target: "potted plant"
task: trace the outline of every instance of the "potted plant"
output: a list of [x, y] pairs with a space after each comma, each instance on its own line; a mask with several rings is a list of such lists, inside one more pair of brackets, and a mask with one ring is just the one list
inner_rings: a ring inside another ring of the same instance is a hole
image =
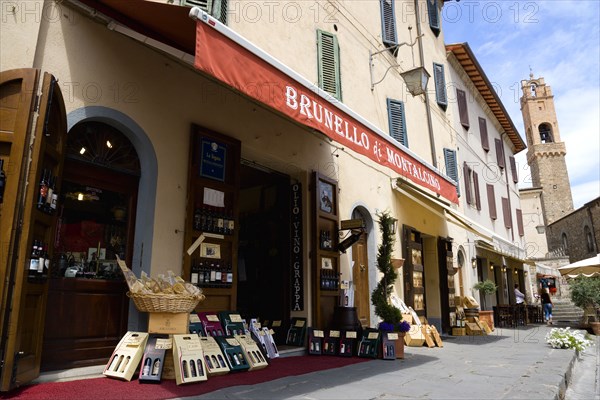
[[600, 310], [600, 276], [590, 277], [580, 276], [569, 281], [570, 293], [571, 299], [575, 305], [583, 309], [584, 313], [582, 323], [591, 325], [595, 335], [600, 335], [600, 322], [598, 319], [598, 313]]
[[473, 289], [477, 290], [481, 293], [480, 297], [482, 302], [482, 306], [479, 312], [479, 318], [487, 323], [492, 330], [494, 329], [494, 325], [493, 312], [486, 309], [486, 296], [490, 295], [495, 293], [498, 287], [492, 280], [487, 279], [483, 281], [477, 283], [473, 287]]
[[404, 341], [403, 336], [410, 328], [410, 324], [407, 323], [401, 324], [402, 316], [400, 309], [390, 304], [389, 297], [392, 292], [394, 284], [397, 278], [397, 273], [391, 258], [393, 247], [395, 240], [392, 230], [392, 225], [393, 219], [388, 212], [383, 212], [380, 217], [378, 222], [382, 236], [382, 240], [378, 249], [377, 260], [377, 268], [383, 275], [372, 294], [371, 295], [371, 302], [375, 308], [375, 314], [382, 320], [378, 326], [379, 331], [394, 332], [399, 332], [399, 338], [396, 342], [396, 352], [397, 358], [403, 358], [404, 350]]

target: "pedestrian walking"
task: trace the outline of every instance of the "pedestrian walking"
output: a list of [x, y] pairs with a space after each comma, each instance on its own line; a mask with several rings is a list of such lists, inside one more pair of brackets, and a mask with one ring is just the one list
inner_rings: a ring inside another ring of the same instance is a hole
[[542, 292], [541, 296], [541, 300], [543, 307], [544, 314], [544, 318], [545, 322], [549, 325], [553, 325], [552, 319], [552, 315], [553, 303], [549, 293], [549, 289], [547, 288]]

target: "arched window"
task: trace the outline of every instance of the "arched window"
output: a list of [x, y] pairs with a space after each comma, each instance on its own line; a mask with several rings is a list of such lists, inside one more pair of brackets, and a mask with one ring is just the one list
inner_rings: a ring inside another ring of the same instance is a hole
[[552, 131], [551, 127], [548, 123], [544, 123], [539, 126], [539, 131], [541, 143], [551, 143], [553, 142]]
[[587, 245], [587, 249], [588, 253], [593, 253], [594, 251], [594, 243], [591, 231], [589, 227], [589, 226], [586, 225], [584, 228], [584, 232], [586, 240]]
[[532, 83], [530, 87], [531, 95], [532, 97], [536, 97], [536, 91], [537, 85], [534, 83]]

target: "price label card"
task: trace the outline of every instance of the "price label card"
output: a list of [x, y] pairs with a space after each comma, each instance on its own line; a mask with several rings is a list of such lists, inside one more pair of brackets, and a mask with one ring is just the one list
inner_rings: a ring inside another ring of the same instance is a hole
[[351, 339], [356, 339], [357, 337], [357, 332], [353, 331], [347, 331], [346, 334], [346, 338]]
[[276, 320], [278, 321], [273, 321], [272, 327], [280, 327], [282, 323], [282, 321], [280, 320]]
[[297, 320], [295, 324], [295, 327], [302, 327], [304, 326], [306, 321], [302, 320]]
[[239, 346], [240, 344], [236, 339], [230, 338], [226, 338], [227, 343], [232, 346]]
[[188, 347], [187, 345], [189, 351], [196, 351], [201, 350], [201, 346], [199, 342], [197, 343], [188, 343]]
[[369, 332], [368, 337], [368, 339], [372, 340], [373, 339], [377, 339], [379, 334], [378, 332]]
[[201, 322], [199, 316], [197, 314], [193, 313], [190, 314], [190, 320], [189, 318], [190, 323], [197, 323]]
[[275, 333], [273, 329], [269, 329], [269, 334], [274, 335]]
[[324, 336], [324, 332], [321, 330], [314, 330], [313, 332], [313, 336], [316, 337], [323, 338]]
[[230, 314], [231, 322], [235, 322], [238, 323], [242, 322], [242, 319], [240, 315], [238, 314]]
[[398, 340], [399, 336], [398, 337], [398, 333], [388, 333], [387, 336], [388, 340]]
[[172, 347], [172, 340], [169, 338], [159, 338], [156, 340], [155, 349], [171, 349]]
[[335, 330], [331, 330], [329, 333], [329, 337], [335, 338], [339, 338], [340, 336], [340, 331]]
[[254, 322], [253, 325], [254, 328], [257, 329], [261, 329], [261, 324], [258, 322]]
[[208, 314], [210, 315], [206, 315], [206, 319], [211, 322], [220, 322], [218, 316], [213, 314]]

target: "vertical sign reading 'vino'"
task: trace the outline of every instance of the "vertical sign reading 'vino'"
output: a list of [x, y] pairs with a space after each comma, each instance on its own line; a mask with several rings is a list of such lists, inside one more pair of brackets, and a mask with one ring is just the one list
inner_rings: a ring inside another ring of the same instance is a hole
[[302, 191], [300, 183], [296, 183], [291, 186], [291, 242], [292, 256], [291, 254], [292, 267], [291, 282], [292, 286], [291, 297], [292, 311], [303, 311], [304, 307], [303, 280], [303, 269], [302, 214]]

